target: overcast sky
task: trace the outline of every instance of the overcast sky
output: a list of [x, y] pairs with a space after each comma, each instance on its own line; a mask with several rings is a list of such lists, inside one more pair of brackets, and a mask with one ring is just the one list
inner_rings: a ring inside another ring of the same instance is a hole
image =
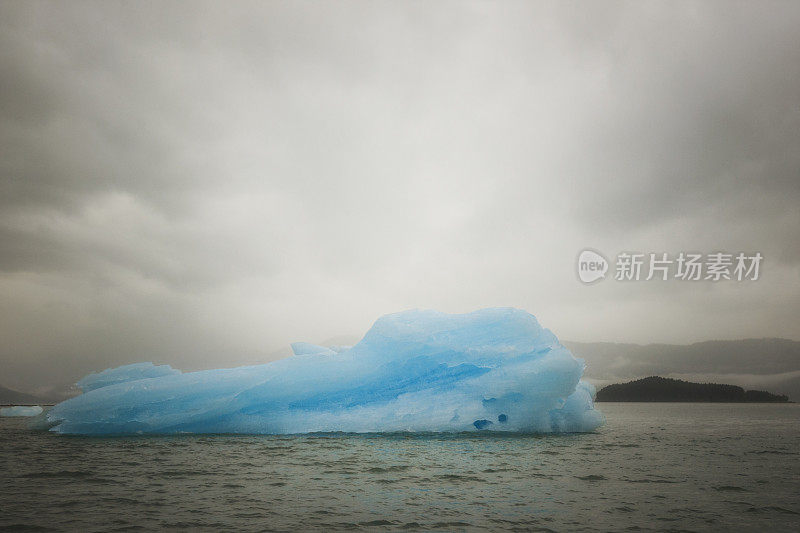
[[[136, 361], [165, 362], [186, 370], [270, 360], [288, 342], [361, 334], [381, 315], [413, 307], [462, 312], [495, 305], [525, 308], [564, 340], [672, 343], [753, 337], [800, 338], [800, 8], [797, 2], [608, 3], [466, 2], [44, 2], [0, 1], [0, 383], [21, 389], [76, 379], [88, 371]], [[609, 279], [587, 287], [575, 277], [575, 256], [587, 246], [613, 257], [619, 252], [762, 252], [764, 262], [757, 282], [619, 282]]]

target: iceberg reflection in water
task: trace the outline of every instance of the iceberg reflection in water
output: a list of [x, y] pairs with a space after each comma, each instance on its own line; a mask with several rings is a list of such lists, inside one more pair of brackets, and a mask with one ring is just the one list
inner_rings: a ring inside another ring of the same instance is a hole
[[511, 308], [492, 308], [465, 314], [447, 314], [430, 310], [402, 312], [381, 317], [354, 347], [324, 347], [306, 343], [293, 343], [294, 356], [262, 365], [182, 373], [163, 364], [141, 363], [95, 373], [78, 382], [85, 393], [57, 405], [45, 415], [51, 431], [69, 434], [99, 434], [242, 433], [261, 434], [327, 432], [458, 431], [567, 432], [592, 431], [604, 422], [603, 414], [593, 408], [593, 386], [580, 380], [585, 362], [576, 358], [528, 312]]

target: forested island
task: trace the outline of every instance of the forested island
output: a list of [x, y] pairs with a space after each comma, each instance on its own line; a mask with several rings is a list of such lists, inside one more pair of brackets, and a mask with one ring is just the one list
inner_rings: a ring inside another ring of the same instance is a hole
[[599, 390], [597, 394], [596, 400], [602, 402], [728, 402], [736, 403], [755, 402], [788, 402], [788, 397], [757, 390], [746, 390], [741, 387], [733, 385], [709, 383], [694, 383], [676, 379], [653, 376], [626, 383], [609, 385]]

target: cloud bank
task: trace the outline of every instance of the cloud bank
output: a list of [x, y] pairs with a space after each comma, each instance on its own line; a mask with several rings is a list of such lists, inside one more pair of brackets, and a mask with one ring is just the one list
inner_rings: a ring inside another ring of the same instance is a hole
[[[146, 359], [192, 370], [266, 361], [289, 342], [365, 330], [374, 317], [396, 309], [423, 307], [461, 312], [498, 304], [532, 310], [565, 338], [584, 341], [673, 342], [766, 336], [800, 338], [800, 210], [800, 113], [800, 7], [790, 2], [619, 3], [601, 6], [560, 2], [446, 3], [216, 3], [2, 2], [0, 10], [0, 351], [4, 385], [30, 390], [44, 383], [73, 381], [89, 371]], [[749, 284], [601, 283], [588, 288], [575, 281], [574, 256], [586, 246], [603, 251], [760, 251], [765, 258], [762, 280]]]

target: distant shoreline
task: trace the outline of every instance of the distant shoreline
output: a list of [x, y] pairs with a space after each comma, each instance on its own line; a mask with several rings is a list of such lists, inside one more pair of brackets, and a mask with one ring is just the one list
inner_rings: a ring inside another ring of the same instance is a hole
[[710, 383], [696, 383], [675, 379], [653, 376], [625, 383], [608, 385], [599, 390], [596, 397], [596, 402], [665, 402], [688, 403], [791, 403], [787, 396], [759, 390], [746, 390], [741, 387], [733, 385]]
[[796, 402], [790, 400], [782, 401], [739, 401], [731, 400], [727, 401], [723, 400], [719, 401], [715, 400], [632, 400], [607, 400], [595, 399], [595, 403], [682, 403], [689, 404], [693, 403], [698, 404], [706, 404], [710, 403], [721, 404], [761, 404], [765, 405], [784, 404], [795, 404]]

